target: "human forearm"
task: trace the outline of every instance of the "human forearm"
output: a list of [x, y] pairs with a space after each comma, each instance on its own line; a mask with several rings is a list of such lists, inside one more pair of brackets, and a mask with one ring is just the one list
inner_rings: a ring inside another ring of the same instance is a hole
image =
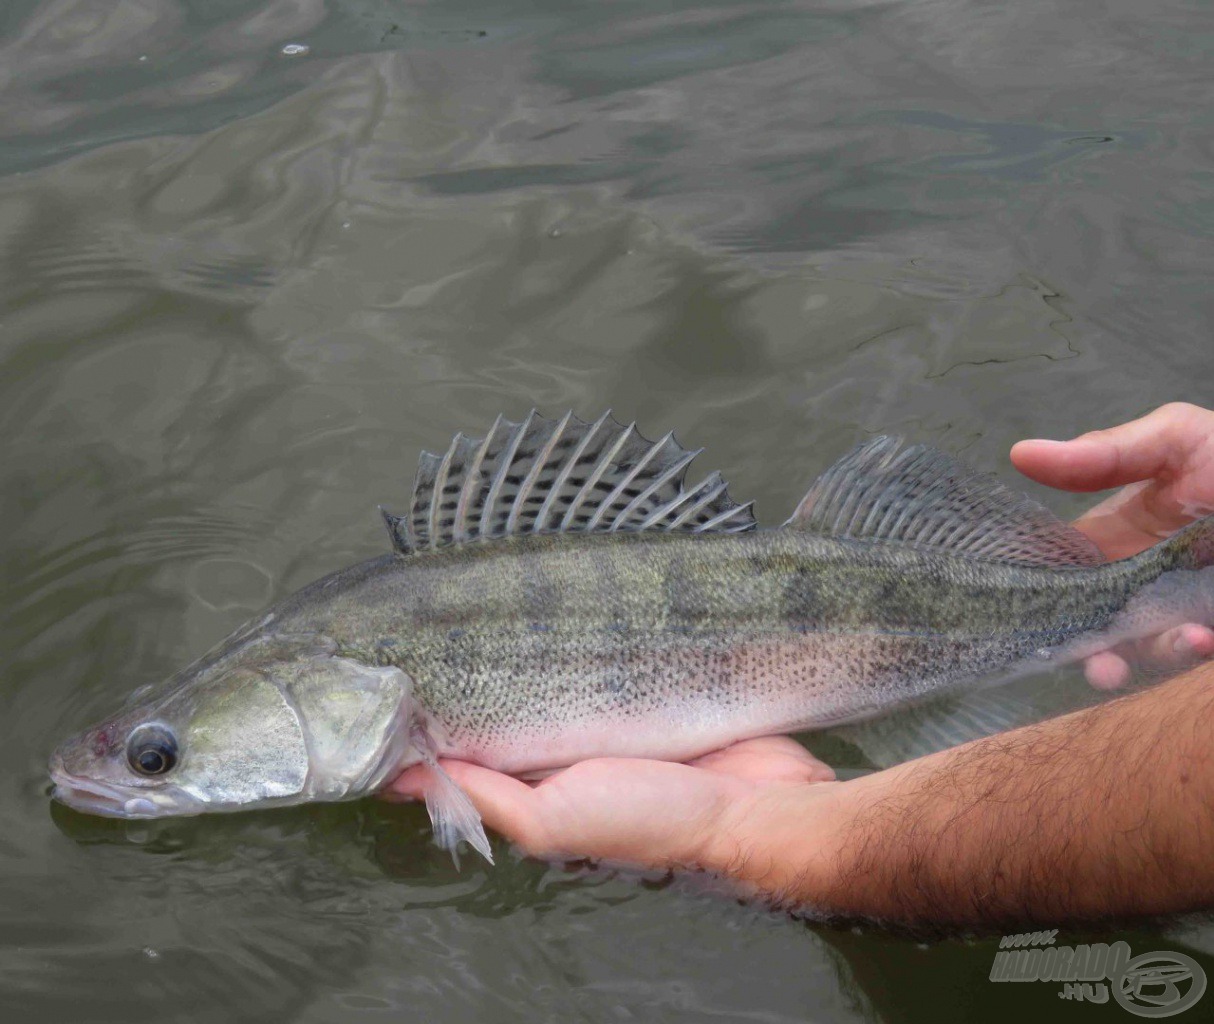
[[1170, 912], [1214, 904], [1214, 759], [1214, 671], [1207, 667], [1138, 695], [951, 750], [857, 780], [768, 793], [733, 811], [706, 860], [714, 867], [770, 893], [832, 913], [914, 923], [995, 924]]

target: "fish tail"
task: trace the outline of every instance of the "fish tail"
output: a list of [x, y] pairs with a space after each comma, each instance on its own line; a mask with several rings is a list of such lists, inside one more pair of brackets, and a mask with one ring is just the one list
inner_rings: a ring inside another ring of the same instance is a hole
[[1146, 555], [1156, 555], [1161, 558], [1165, 569], [1199, 570], [1214, 565], [1214, 514], [1192, 523], [1167, 540], [1148, 551]]
[[1078, 657], [1086, 657], [1094, 651], [1119, 643], [1136, 641], [1186, 623], [1198, 623], [1214, 628], [1214, 514], [1192, 523], [1171, 537], [1123, 563], [1135, 570], [1141, 582], [1108, 629], [1085, 639], [1074, 646], [1073, 651]]

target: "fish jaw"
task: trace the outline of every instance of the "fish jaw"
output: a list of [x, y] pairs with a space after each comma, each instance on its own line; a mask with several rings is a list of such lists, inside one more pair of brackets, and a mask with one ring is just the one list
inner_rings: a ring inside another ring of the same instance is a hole
[[[57, 752], [50, 761], [49, 772], [54, 785], [51, 795], [54, 800], [82, 813], [125, 820], [144, 820], [164, 818], [197, 816], [207, 813], [230, 813], [301, 804], [319, 800], [336, 801], [352, 799], [365, 795], [362, 790], [344, 789], [337, 793], [319, 794], [307, 789], [278, 795], [270, 793], [255, 801], [225, 801], [207, 798], [205, 794], [191, 791], [185, 787], [162, 787], [146, 790], [124, 787], [101, 780], [73, 774], [64, 767], [60, 756]], [[388, 779], [398, 773], [390, 771]]]
[[62, 750], [57, 750], [50, 759], [49, 772], [54, 785], [52, 797], [59, 802], [80, 812], [107, 817], [134, 820], [173, 816], [191, 816], [215, 809], [194, 795], [180, 789], [172, 790], [143, 791], [72, 773], [66, 768]]

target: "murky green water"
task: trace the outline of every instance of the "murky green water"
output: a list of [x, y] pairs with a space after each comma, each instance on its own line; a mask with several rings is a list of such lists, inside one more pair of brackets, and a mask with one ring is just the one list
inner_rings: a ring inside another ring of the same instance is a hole
[[[104, 822], [49, 805], [43, 764], [52, 745], [141, 683], [168, 675], [275, 597], [386, 546], [374, 505], [402, 503], [417, 451], [504, 413], [617, 410], [654, 434], [673, 427], [772, 522], [783, 518], [815, 474], [858, 438], [879, 430], [933, 441], [1007, 474], [1006, 447], [1021, 435], [1062, 435], [1121, 420], [1171, 398], [1210, 403], [1214, 350], [1214, 84], [1208, 3], [757, 2], [281, 0], [9, 0], [0, 6], [0, 721], [0, 1001], [39, 1021], [881, 1021], [1131, 1019], [1120, 1007], [1060, 1003], [1055, 986], [989, 983], [995, 941], [954, 939], [922, 946], [881, 932], [818, 928], [680, 883], [505, 859], [459, 872], [431, 845], [422, 809], [364, 803], [152, 824]], [[1214, 960], [1171, 932], [1119, 930], [1086, 937], [1194, 952], [1211, 973]]]

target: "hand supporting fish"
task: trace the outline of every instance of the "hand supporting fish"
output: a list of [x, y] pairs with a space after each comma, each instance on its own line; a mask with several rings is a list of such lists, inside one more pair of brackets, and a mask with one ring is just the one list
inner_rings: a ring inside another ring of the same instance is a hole
[[682, 482], [693, 455], [667, 436], [653, 444], [605, 415], [591, 424], [567, 415], [555, 423], [532, 414], [519, 424], [498, 420], [483, 440], [457, 436], [444, 456], [423, 454], [408, 515], [384, 514], [395, 552], [329, 576], [293, 595], [156, 691], [139, 691], [125, 710], [61, 746], [50, 762], [57, 798], [82, 810], [126, 817], [147, 817], [356, 797], [374, 791], [410, 765], [424, 765], [424, 792], [440, 843], [452, 849], [464, 838], [488, 858], [490, 850], [472, 803], [437, 760], [448, 756], [516, 775], [549, 772], [589, 758], [611, 756], [686, 761], [745, 738], [857, 722], [952, 694], [961, 702], [958, 714], [920, 716], [917, 738], [943, 746], [1016, 723], [1006, 707], [979, 707], [969, 696], [996, 681], [1097, 653], [1189, 622], [1214, 623], [1214, 521], [1204, 520], [1139, 556], [1108, 564], [1091, 541], [1037, 504], [933, 449], [881, 437], [862, 445], [822, 475], [780, 530], [757, 530], [748, 506], [733, 503], [716, 473], [689, 490]]
[[[582, 857], [645, 868], [694, 865], [723, 872], [770, 895], [828, 907], [831, 890], [844, 890], [835, 912], [883, 915], [901, 921], [995, 923], [1015, 908], [1008, 920], [1063, 920], [1062, 893], [1084, 894], [1106, 906], [1087, 904], [1070, 911], [1086, 917], [1174, 909], [1192, 897], [1171, 879], [1166, 893], [1152, 893], [1148, 878], [1134, 880], [1143, 863], [1157, 863], [1118, 838], [1116, 851], [1090, 850], [1084, 861], [1122, 874], [1121, 886], [1097, 879], [1083, 886], [1070, 859], [1057, 862], [1060, 880], [1047, 874], [1052, 859], [1041, 835], [1005, 843], [1038, 863], [1029, 873], [1041, 889], [1045, 910], [1003, 869], [993, 878], [970, 877], [956, 860], [947, 862], [954, 888], [991, 894], [983, 909], [932, 900], [908, 885], [897, 886], [905, 904], [878, 909], [853, 876], [845, 886], [838, 873], [857, 854], [854, 849], [826, 859], [821, 855], [826, 837], [841, 834], [872, 851], [892, 848], [869, 888], [876, 889], [916, 858], [898, 824], [890, 824], [888, 837], [866, 836], [858, 823], [866, 803], [851, 779], [827, 795], [834, 772], [790, 737], [770, 736], [738, 742], [682, 765], [646, 759], [591, 759], [532, 784], [463, 761], [446, 764], [492, 827], [531, 855]], [[1130, 557], [1185, 527], [1214, 504], [1214, 411], [1175, 402], [1127, 424], [1065, 441], [1024, 441], [1012, 448], [1012, 461], [1023, 473], [1046, 485], [1083, 492], [1123, 488], [1075, 522], [1110, 557]], [[1007, 761], [1004, 789], [1027, 791], [1040, 803], [1041, 774], [1062, 781], [1080, 808], [1046, 807], [1042, 811], [1080, 830], [1070, 813], [1086, 814], [1120, 828], [1098, 793], [1085, 790], [1085, 779], [1115, 787], [1124, 816], [1167, 827], [1158, 793], [1185, 788], [1171, 786], [1162, 763], [1159, 778], [1141, 780], [1149, 811], [1132, 804], [1130, 787], [1088, 769], [1094, 752], [1068, 740], [1065, 753], [1056, 738], [1022, 732], [1015, 747], [1002, 737], [986, 759]], [[1190, 622], [1122, 655], [1102, 651], [1087, 660], [1086, 672], [1111, 689], [1129, 677], [1128, 659], [1175, 671], [1214, 654], [1214, 631]], [[926, 760], [912, 785], [886, 771], [868, 778], [879, 785], [890, 810], [877, 820], [920, 817], [934, 778], [958, 809], [977, 799], [950, 757]], [[1141, 775], [1145, 761], [1126, 748], [1125, 726], [1116, 726], [1116, 752], [1096, 753], [1100, 764], [1125, 764], [1130, 775]], [[382, 794], [389, 800], [417, 800], [428, 782], [423, 772], [411, 768]], [[1050, 724], [1099, 747], [1088, 725], [1059, 720]], [[1165, 722], [1185, 711], [1181, 697], [1160, 692]], [[1024, 752], [1037, 743], [1055, 750], [1053, 765], [1042, 765]], [[976, 843], [992, 842], [979, 822], [961, 819]], [[1199, 763], [1178, 745], [1175, 758], [1192, 774]], [[1194, 834], [1201, 860], [1207, 848], [1181, 812], [1177, 824]], [[818, 878], [804, 875], [806, 857], [824, 869]], [[790, 835], [774, 832], [772, 823], [793, 822]], [[1132, 710], [1141, 732], [1146, 708]], [[1100, 825], [1080, 829], [1090, 842]], [[1139, 825], [1134, 833], [1148, 843], [1146, 827]], [[1157, 750], [1149, 760], [1158, 765], [1166, 752]], [[1035, 824], [1027, 817], [1022, 828], [1031, 834]], [[983, 756], [975, 743], [970, 760]], [[1200, 872], [1188, 880], [1200, 886]]]
[[[1085, 493], [1121, 488], [1080, 517], [1074, 525], [1092, 539], [1109, 560], [1131, 557], [1179, 531], [1194, 520], [1214, 512], [1214, 412], [1186, 403], [1169, 403], [1140, 418], [1117, 427], [1089, 432], [1069, 441], [1029, 440], [1016, 444], [1010, 453], [1013, 464], [1025, 475], [1050, 487]], [[1119, 652], [1103, 651], [1086, 660], [1085, 672], [1092, 685], [1102, 690], [1117, 690], [1131, 679], [1132, 663], [1145, 664], [1157, 671], [1175, 670], [1214, 654], [1214, 629], [1191, 622]]]

